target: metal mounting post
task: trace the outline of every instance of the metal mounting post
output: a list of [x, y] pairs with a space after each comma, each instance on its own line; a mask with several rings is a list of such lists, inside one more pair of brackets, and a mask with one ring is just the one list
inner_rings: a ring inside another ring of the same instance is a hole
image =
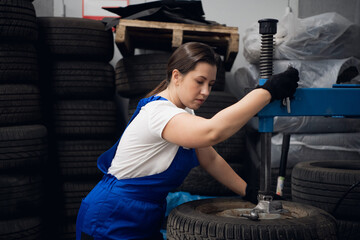
[[[277, 28], [277, 24], [278, 20], [274, 19], [263, 19], [258, 21], [259, 23], [259, 32], [261, 35], [261, 42], [260, 65], [260, 85], [264, 84], [269, 77], [273, 74], [273, 61], [274, 43], [274, 39], [273, 35], [276, 34]], [[259, 198], [264, 199], [262, 195], [266, 195], [270, 193], [271, 181], [271, 143], [272, 129], [269, 129], [269, 131], [261, 133], [261, 152], [260, 175], [260, 185]]]

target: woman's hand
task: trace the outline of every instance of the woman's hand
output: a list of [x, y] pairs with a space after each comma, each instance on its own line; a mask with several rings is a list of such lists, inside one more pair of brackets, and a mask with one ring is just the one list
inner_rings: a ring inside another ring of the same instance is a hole
[[294, 94], [298, 85], [299, 78], [299, 74], [298, 70], [290, 66], [287, 70], [281, 73], [274, 75], [273, 75], [266, 81], [264, 85], [258, 87], [265, 89], [269, 91], [272, 97], [272, 100], [280, 100], [284, 99], [288, 97], [292, 97]]

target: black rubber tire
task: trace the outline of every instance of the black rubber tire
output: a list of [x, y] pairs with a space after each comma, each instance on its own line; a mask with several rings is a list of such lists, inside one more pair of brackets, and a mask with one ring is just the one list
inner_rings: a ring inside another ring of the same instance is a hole
[[43, 186], [42, 177], [39, 175], [11, 174], [0, 174], [0, 213], [1, 211], [0, 219], [10, 219], [19, 217], [34, 216], [38, 215], [42, 205], [43, 201]]
[[338, 201], [349, 189], [354, 183], [358, 183], [360, 180], [360, 161], [348, 160], [341, 161], [314, 161], [298, 163], [293, 169], [292, 174], [292, 201], [308, 204], [323, 209], [328, 212], [333, 214], [336, 218], [341, 219], [354, 220], [359, 219], [360, 213], [360, 187], [355, 187], [344, 199], [334, 214], [333, 211]]
[[63, 100], [57, 102], [54, 106], [54, 118], [55, 132], [58, 137], [66, 139], [76, 138], [79, 139], [86, 139], [90, 138], [95, 139], [100, 139], [104, 138], [109, 139], [108, 137], [115, 137], [117, 127], [116, 106], [115, 102], [111, 101], [93, 100]]
[[53, 89], [56, 97], [63, 99], [113, 99], [115, 92], [114, 67], [108, 63], [91, 61], [92, 62], [74, 61], [55, 61], [52, 69]]
[[76, 217], [81, 204], [82, 199], [86, 197], [86, 196], [95, 186], [101, 178], [101, 177], [97, 179], [93, 179], [90, 183], [90, 181], [81, 181], [83, 182], [78, 181], [64, 182], [62, 186], [62, 188], [64, 196], [64, 217]]
[[40, 123], [42, 119], [41, 106], [40, 92], [37, 86], [31, 85], [17, 84], [19, 85], [11, 84], [0, 84], [0, 126]]
[[140, 95], [144, 95], [152, 90], [162, 81], [166, 78], [166, 71], [168, 58], [170, 57], [170, 54], [165, 53], [163, 54], [151, 54], [137, 55], [120, 59], [117, 63], [115, 69], [115, 79], [116, 89], [119, 94], [120, 95], [127, 98], [136, 97]]
[[57, 239], [60, 240], [72, 240], [76, 239], [76, 218], [69, 218], [65, 220], [67, 221], [62, 222], [58, 227]]
[[21, 169], [25, 169], [37, 168], [46, 161], [47, 157], [47, 129], [42, 125], [26, 125], [22, 126], [0, 127], [0, 172], [5, 173], [9, 171], [15, 171]]
[[127, 121], [129, 121], [134, 113], [140, 100], [141, 100], [141, 97], [135, 98], [134, 97], [129, 99], [128, 108], [128, 116]]
[[241, 239], [245, 240], [266, 239], [272, 240], [279, 239], [288, 239], [307, 240], [314, 239], [318, 240], [323, 239], [337, 239], [336, 234], [336, 223], [334, 218], [329, 214], [322, 210], [311, 206], [290, 202], [283, 201], [283, 207], [291, 212], [300, 213], [302, 215], [295, 215], [294, 218], [282, 218], [274, 220], [265, 220], [253, 221], [245, 218], [218, 216], [215, 213], [230, 209], [241, 208], [254, 208], [253, 204], [243, 201], [238, 198], [216, 198], [193, 201], [185, 203], [173, 209], [169, 215], [167, 223], [167, 239], [171, 240], [180, 239]]
[[212, 91], [223, 91], [225, 90], [226, 80], [226, 76], [224, 64], [221, 62], [220, 66], [218, 67], [216, 79], [215, 83], [212, 87]]
[[68, 141], [64, 140], [57, 142], [57, 151], [60, 167], [60, 172], [63, 177], [69, 177], [72, 179], [77, 178], [79, 179], [87, 177], [87, 178], [95, 176], [101, 176], [104, 174], [97, 168], [97, 159], [102, 153], [106, 151], [113, 146], [114, 142], [109, 140], [76, 140]]
[[38, 26], [36, 20], [36, 15], [34, 7], [31, 1], [17, 0], [0, 0], [0, 37], [3, 42], [3, 40], [28, 41], [36, 41], [38, 38]]
[[202, 116], [203, 117], [210, 118], [220, 111], [229, 106], [238, 102], [237, 98], [230, 93], [226, 92], [220, 92], [214, 91], [216, 92], [211, 92], [207, 99], [199, 109], [195, 111], [196, 115]]
[[37, 83], [39, 79], [39, 75], [38, 56], [35, 48], [33, 44], [26, 43], [4, 42], [0, 42], [0, 83]]
[[43, 233], [43, 225], [42, 221], [40, 217], [31, 217], [27, 218], [21, 218], [8, 220], [0, 221], [0, 239], [7, 240], [37, 240], [42, 239]]
[[[232, 136], [224, 141], [213, 146], [216, 151], [229, 163], [243, 163], [246, 155], [247, 157], [246, 143], [245, 139], [246, 131], [244, 127]], [[213, 91], [209, 96], [202, 106], [197, 110], [195, 112], [196, 115], [206, 118], [210, 118], [220, 111], [238, 101], [231, 93]]]
[[53, 58], [58, 59], [84, 60], [103, 61], [108, 62], [113, 58], [114, 48], [113, 34], [111, 30], [105, 30], [105, 25], [100, 20], [66, 17], [38, 17], [39, 27], [40, 45], [39, 49], [44, 56], [49, 55]]
[[[193, 195], [212, 196], [230, 196], [237, 195], [215, 179], [209, 174], [200, 166], [199, 166], [192, 169], [184, 180], [180, 187], [179, 187], [174, 191], [179, 191], [188, 192]], [[229, 164], [238, 175], [242, 176], [245, 170], [242, 164]]]
[[338, 239], [341, 240], [359, 240], [360, 238], [360, 221], [353, 221], [341, 220], [337, 219], [337, 225]]

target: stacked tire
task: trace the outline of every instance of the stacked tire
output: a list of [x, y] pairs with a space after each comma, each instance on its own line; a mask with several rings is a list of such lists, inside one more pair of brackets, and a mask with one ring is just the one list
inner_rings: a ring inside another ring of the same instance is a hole
[[100, 21], [77, 18], [43, 17], [38, 18], [40, 29], [41, 46], [40, 48], [43, 72], [42, 81], [43, 92], [47, 101], [47, 122], [51, 139], [51, 148], [53, 163], [48, 171], [51, 172], [49, 188], [53, 187], [52, 194], [57, 197], [48, 200], [57, 206], [52, 210], [53, 230], [59, 239], [74, 239], [76, 218], [81, 201], [102, 177], [102, 173], [97, 169], [97, 158], [114, 144], [118, 138], [117, 113], [117, 108], [115, 100], [114, 68], [109, 62], [113, 56], [114, 45], [112, 32], [105, 30], [105, 25]]
[[38, 55], [35, 47], [38, 39], [38, 30], [34, 7], [31, 0], [0, 0], [0, 133], [0, 239], [42, 239], [44, 231], [43, 216], [44, 210], [43, 205], [44, 201], [43, 168], [47, 160], [47, 130], [43, 123], [41, 108], [40, 92], [38, 83], [39, 77]]
[[360, 223], [359, 219], [360, 211], [360, 160], [338, 160], [336, 161], [311, 161], [298, 163], [293, 169], [291, 182], [292, 188], [292, 195], [293, 201], [311, 205], [324, 210], [334, 216], [337, 221], [337, 225], [338, 239], [348, 239], [354, 240], [360, 238]]

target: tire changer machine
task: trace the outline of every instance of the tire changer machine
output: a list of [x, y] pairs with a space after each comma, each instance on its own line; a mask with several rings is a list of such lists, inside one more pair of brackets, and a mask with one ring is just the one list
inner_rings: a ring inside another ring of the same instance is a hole
[[[299, 116], [349, 117], [360, 117], [360, 84], [334, 84], [332, 88], [298, 88], [292, 99], [287, 98], [282, 101], [273, 101], [260, 111], [257, 115], [259, 119], [259, 131], [261, 135], [260, 184], [260, 188], [258, 194], [258, 205], [250, 211], [250, 214], [244, 214], [241, 216], [254, 220], [258, 220], [261, 213], [280, 213], [285, 212], [280, 201], [274, 201], [271, 192], [271, 139], [273, 130], [274, 118], [276, 116], [286, 117]], [[266, 81], [273, 73], [274, 34], [276, 34], [278, 20], [274, 19], [263, 19], [259, 21], [259, 32], [261, 36], [260, 71], [260, 76], [259, 85], [263, 85]], [[290, 134], [284, 134], [277, 189], [276, 191], [278, 195], [282, 196], [282, 182], [285, 176], [286, 165], [290, 139]], [[354, 102], [359, 104], [354, 106]]]

